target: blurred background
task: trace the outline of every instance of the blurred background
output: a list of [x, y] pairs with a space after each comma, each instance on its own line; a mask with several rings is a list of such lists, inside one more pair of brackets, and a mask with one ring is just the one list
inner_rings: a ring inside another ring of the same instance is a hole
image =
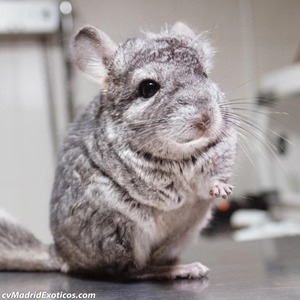
[[167, 24], [181, 20], [199, 32], [207, 31], [216, 49], [215, 66], [211, 76], [221, 86], [241, 119], [238, 159], [232, 180], [235, 189], [234, 196], [229, 201], [220, 201], [217, 206], [215, 219], [205, 233], [209, 238], [221, 236], [239, 241], [277, 236], [300, 234], [300, 117], [300, 1], [296, 0], [180, 0], [87, 0], [60, 1], [52, 0], [0, 0], [0, 197], [0, 207], [6, 210], [44, 241], [48, 243], [51, 239], [49, 228], [49, 203], [56, 162], [56, 154], [68, 124], [74, 117], [99, 91], [99, 87], [88, 80], [71, 65], [68, 48], [70, 38], [82, 25], [91, 24], [103, 30], [117, 42], [125, 41], [128, 37], [141, 36], [141, 31], [158, 31]]

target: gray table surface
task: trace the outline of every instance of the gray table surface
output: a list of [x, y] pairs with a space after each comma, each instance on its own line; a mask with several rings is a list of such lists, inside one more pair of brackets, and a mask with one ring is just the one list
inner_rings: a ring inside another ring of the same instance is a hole
[[237, 243], [227, 240], [201, 240], [183, 254], [183, 262], [200, 261], [211, 268], [208, 281], [194, 280], [180, 280], [172, 282], [148, 282], [122, 283], [74, 278], [57, 273], [36, 273], [4, 272], [0, 273], [0, 298], [5, 293], [16, 291], [25, 293], [41, 291], [51, 293], [63, 292], [78, 293], [96, 293], [96, 299], [198, 299], [239, 299], [243, 300], [274, 299], [300, 299], [300, 237], [291, 237], [258, 241]]

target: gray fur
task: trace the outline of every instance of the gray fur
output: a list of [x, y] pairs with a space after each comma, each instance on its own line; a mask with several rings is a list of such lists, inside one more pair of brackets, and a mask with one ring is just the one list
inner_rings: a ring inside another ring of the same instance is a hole
[[[199, 263], [187, 265], [174, 265], [183, 249], [196, 237], [209, 220], [214, 196], [227, 197], [233, 188], [227, 184], [235, 158], [236, 146], [236, 129], [228, 117], [230, 110], [223, 94], [218, 87], [207, 75], [211, 65], [210, 57], [213, 51], [203, 36], [198, 36], [184, 24], [178, 22], [170, 30], [157, 34], [149, 34], [143, 39], [131, 39], [117, 47], [107, 35], [93, 27], [88, 26], [81, 30], [75, 38], [72, 46], [73, 56], [80, 69], [93, 79], [99, 82], [102, 88], [100, 96], [95, 98], [70, 128], [60, 151], [51, 203], [51, 227], [54, 239], [55, 252], [61, 261], [61, 270], [65, 272], [92, 272], [130, 278], [150, 279], [173, 278], [198, 278], [207, 275], [208, 269]], [[159, 83], [161, 88], [152, 98], [144, 99], [138, 93], [138, 85], [145, 79], [152, 79]]]
[[53, 245], [49, 246], [44, 245], [32, 234], [22, 227], [3, 211], [0, 211], [0, 270], [9, 270], [32, 271], [56, 271], [60, 269], [60, 263], [55, 251]]

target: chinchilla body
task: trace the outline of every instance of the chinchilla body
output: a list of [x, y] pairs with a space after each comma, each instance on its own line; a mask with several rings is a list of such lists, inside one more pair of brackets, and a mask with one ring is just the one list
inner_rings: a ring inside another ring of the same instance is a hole
[[78, 117], [70, 127], [62, 146], [57, 167], [50, 208], [51, 227], [54, 240], [51, 250], [55, 254], [60, 271], [69, 272], [84, 272], [141, 279], [178, 278], [197, 278], [206, 276], [208, 269], [200, 263], [177, 265], [177, 260], [181, 252], [209, 221], [213, 204], [213, 198], [221, 196], [227, 198], [233, 187], [227, 184], [235, 158], [236, 148], [236, 131], [234, 122], [229, 118], [231, 110], [223, 94], [218, 87], [207, 75], [210, 69], [210, 57], [213, 51], [204, 36], [196, 36], [192, 30], [182, 23], [176, 23], [170, 30], [157, 34], [148, 34], [145, 38], [131, 39], [117, 46], [106, 34], [90, 26], [84, 27], [75, 37], [72, 46], [74, 61], [85, 74], [100, 84], [101, 92]]

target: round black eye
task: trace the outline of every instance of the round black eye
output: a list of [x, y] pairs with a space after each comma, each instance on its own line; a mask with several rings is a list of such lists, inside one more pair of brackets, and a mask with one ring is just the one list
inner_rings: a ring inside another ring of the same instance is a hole
[[140, 83], [139, 88], [139, 95], [144, 98], [149, 98], [155, 95], [158, 90], [160, 89], [160, 85], [156, 82], [153, 80], [144, 80]]

